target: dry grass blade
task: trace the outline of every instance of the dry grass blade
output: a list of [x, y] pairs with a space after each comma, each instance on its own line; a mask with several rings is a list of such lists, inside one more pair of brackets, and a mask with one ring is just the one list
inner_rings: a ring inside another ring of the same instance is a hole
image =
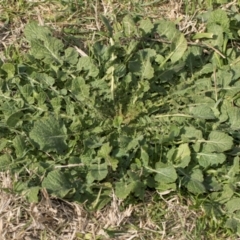
[[[71, 203], [58, 199], [50, 198], [47, 192], [43, 189], [41, 192], [42, 198], [40, 202], [31, 204], [26, 201], [24, 197], [18, 196], [2, 190], [0, 191], [1, 195], [0, 200], [0, 232], [1, 240], [19, 239], [41, 239], [41, 236], [45, 235], [49, 239], [80, 239], [87, 234], [91, 236], [91, 239], [95, 239], [96, 236], [105, 236], [105, 239], [109, 239], [104, 229], [110, 228], [114, 229], [118, 229], [127, 223], [133, 210], [132, 205], [122, 212], [119, 209], [121, 202], [114, 197], [111, 205], [101, 211], [98, 211], [94, 213], [89, 213], [80, 205], [76, 203]], [[12, 177], [7, 173], [1, 173], [0, 177], [2, 189], [12, 189]], [[129, 235], [132, 236], [132, 232], [125, 232], [115, 239], [129, 239]]]
[[[24, 197], [12, 193], [13, 185], [19, 180], [17, 176], [13, 176], [8, 172], [0, 172], [0, 240], [23, 240], [38, 240], [47, 239], [56, 240], [67, 239], [71, 240], [84, 239], [111, 239], [120, 240], [143, 239], [162, 239], [166, 240], [175, 239], [206, 239], [204, 234], [195, 236], [199, 217], [204, 211], [189, 210], [192, 203], [188, 201], [183, 202], [177, 195], [171, 192], [165, 195], [159, 194], [156, 201], [152, 193], [148, 193], [143, 203], [134, 206], [130, 204], [124, 208], [124, 203], [117, 198], [113, 192], [111, 198], [111, 203], [100, 211], [87, 211], [85, 206], [49, 196], [45, 189], [40, 190], [41, 202], [29, 204]], [[23, 37], [23, 30], [27, 22], [34, 20], [40, 25], [51, 26], [54, 30], [57, 37], [66, 37], [65, 27], [70, 31], [74, 26], [78, 30], [76, 35], [81, 35], [76, 41], [80, 45], [67, 43], [73, 46], [81, 57], [89, 56], [79, 42], [82, 41], [82, 35], [84, 39], [89, 39], [82, 45], [95, 43], [95, 32], [105, 31], [103, 24], [100, 20], [102, 15], [106, 16], [111, 22], [118, 21], [117, 16], [121, 12], [121, 17], [126, 13], [133, 13], [156, 20], [163, 18], [174, 20], [181, 32], [187, 35], [205, 30], [203, 25], [197, 23], [195, 16], [198, 10], [191, 16], [185, 15], [183, 9], [184, 5], [183, 0], [173, 1], [145, 1], [142, 5], [135, 1], [116, 1], [112, 0], [92, 1], [79, 1], [82, 5], [77, 5], [77, 1], [72, 1], [72, 7], [62, 5], [60, 1], [27, 1], [10, 1], [15, 4], [0, 5], [0, 61], [7, 62], [11, 55], [6, 53], [8, 49], [15, 48], [20, 52], [26, 50], [21, 41]], [[209, 45], [205, 46], [224, 58], [226, 58], [220, 51]], [[233, 1], [225, 5], [227, 9], [233, 6], [238, 1]], [[54, 168], [77, 167], [73, 164], [65, 166], [57, 166]], [[229, 239], [223, 233], [224, 239]], [[25, 4], [21, 8], [20, 2]], [[198, 45], [195, 41], [192, 45]]]
[[[51, 198], [45, 189], [41, 190], [41, 202], [29, 204], [24, 197], [15, 195], [2, 189], [12, 190], [12, 177], [7, 173], [0, 173], [1, 187], [0, 196], [0, 232], [1, 240], [20, 239], [77, 239], [113, 239], [117, 240], [136, 239], [144, 239], [146, 236], [149, 239], [187, 239], [185, 235], [190, 235], [194, 230], [197, 217], [196, 212], [188, 209], [188, 206], [183, 206], [179, 201], [177, 195], [165, 200], [161, 195], [162, 201], [156, 205], [151, 194], [146, 200], [146, 204], [142, 204], [134, 206], [130, 205], [122, 210], [122, 203], [113, 193], [111, 204], [100, 211], [92, 212], [85, 210], [83, 206], [76, 203], [72, 203], [59, 199]], [[167, 213], [162, 216], [154, 216], [159, 210]]]

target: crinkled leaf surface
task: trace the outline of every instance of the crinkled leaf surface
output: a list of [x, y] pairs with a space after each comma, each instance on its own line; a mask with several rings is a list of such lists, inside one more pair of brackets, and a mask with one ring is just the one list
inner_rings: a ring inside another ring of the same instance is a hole
[[234, 214], [228, 218], [226, 222], [225, 227], [230, 229], [235, 232], [239, 235], [240, 233], [240, 220], [239, 222], [240, 217], [240, 213], [238, 210], [236, 214]]
[[239, 157], [237, 156], [235, 157], [234, 157], [232, 166], [230, 168], [227, 174], [231, 181], [232, 182], [234, 183], [236, 180], [235, 176], [236, 177], [239, 173], [240, 171], [239, 164]]
[[156, 168], [155, 173], [156, 171], [155, 180], [158, 182], [168, 183], [172, 183], [176, 181], [177, 177], [177, 175], [176, 171], [173, 166], [164, 166], [160, 163], [156, 165]]
[[87, 72], [87, 76], [95, 77], [99, 74], [99, 70], [95, 64], [93, 62], [92, 58], [91, 58], [87, 56], [83, 57], [81, 57], [78, 62], [77, 67], [78, 70], [81, 71], [85, 71]]
[[150, 19], [143, 19], [141, 20], [140, 20], [139, 24], [139, 28], [141, 29], [146, 33], [151, 33], [151, 29], [152, 30], [154, 26]]
[[229, 26], [230, 22], [227, 14], [226, 11], [225, 11], [221, 9], [216, 9], [218, 10], [211, 11], [210, 15], [208, 19], [207, 24], [208, 27], [214, 25], [212, 24], [217, 24], [221, 26], [224, 30], [226, 32], [230, 31], [229, 30]]
[[127, 15], [123, 18], [122, 23], [125, 36], [131, 36], [137, 32], [137, 29], [136, 24], [133, 19], [131, 15]]
[[157, 31], [160, 35], [161, 36], [165, 37], [169, 40], [171, 41], [172, 40], [177, 36], [175, 35], [179, 35], [180, 32], [176, 29], [176, 25], [172, 22], [164, 20], [161, 20], [158, 22]]
[[112, 150], [112, 147], [111, 147], [109, 142], [108, 142], [104, 144], [103, 144], [101, 148], [98, 153], [98, 154], [100, 157], [104, 157], [104, 158], [108, 157]]
[[208, 139], [205, 144], [204, 149], [207, 152], [218, 152], [220, 153], [231, 149], [233, 145], [233, 141], [232, 137], [227, 134], [223, 132], [217, 131], [212, 131], [209, 135]]
[[222, 192], [220, 197], [219, 194], [217, 199], [221, 204], [222, 202], [222, 204], [227, 202], [232, 198], [234, 194], [234, 190], [235, 190], [232, 184], [225, 184], [222, 189]]
[[54, 151], [60, 154], [63, 154], [67, 149], [66, 141], [67, 137], [65, 132], [65, 128], [63, 124], [61, 124], [59, 120], [52, 116], [48, 116], [36, 121], [33, 128], [30, 133], [30, 138], [39, 146], [40, 150], [48, 152], [50, 151]]
[[188, 145], [188, 143], [183, 143], [185, 144], [181, 144], [177, 149], [174, 156], [174, 163], [175, 163], [177, 167], [181, 167], [183, 168], [187, 167], [191, 159], [191, 153], [190, 149]]
[[50, 64], [55, 63], [62, 64], [62, 60], [59, 52], [64, 48], [63, 44], [60, 40], [53, 38], [47, 37], [45, 42], [43, 43], [38, 40], [33, 40], [31, 43], [32, 48], [31, 49], [31, 54], [37, 59], [44, 59], [45, 62]]
[[202, 139], [203, 138], [202, 133], [201, 131], [191, 126], [192, 127], [185, 126], [187, 127], [184, 127], [181, 131], [181, 136], [182, 140], [186, 140], [186, 141], [198, 139]]
[[112, 167], [113, 171], [116, 171], [118, 164], [118, 160], [110, 156], [111, 150], [112, 152], [112, 148], [109, 143], [109, 142], [106, 143], [101, 146], [101, 148], [98, 153], [98, 156], [104, 158], [104, 159], [107, 163], [108, 165]]
[[58, 170], [56, 170], [49, 172], [49, 174], [44, 179], [42, 183], [42, 187], [46, 188], [50, 193], [57, 197], [62, 198], [66, 197], [69, 194], [73, 194], [75, 191], [71, 183], [68, 179], [64, 173]]
[[141, 148], [141, 159], [142, 161], [144, 166], [147, 166], [149, 162], [149, 156], [147, 152], [144, 148]]
[[27, 189], [25, 193], [24, 193], [27, 198], [28, 201], [32, 203], [38, 203], [39, 199], [39, 190], [42, 189], [38, 186], [34, 186], [36, 187], [31, 187]]
[[5, 71], [7, 74], [8, 79], [12, 78], [13, 76], [14, 78], [15, 70], [15, 66], [11, 63], [4, 63], [1, 67], [1, 69]]
[[213, 109], [212, 111], [211, 107], [206, 104], [203, 104], [195, 107], [191, 107], [190, 109], [190, 113], [193, 114], [194, 117], [206, 119], [214, 119], [217, 117], [214, 114]]
[[240, 210], [240, 198], [233, 198], [226, 203], [226, 207], [229, 213], [232, 213], [238, 210]]
[[43, 86], [47, 85], [45, 86], [51, 86], [55, 83], [55, 79], [52, 77], [45, 73], [33, 72], [31, 75], [31, 77], [39, 82], [39, 84], [43, 85]]
[[196, 154], [196, 158], [200, 165], [206, 168], [210, 166], [216, 166], [223, 163], [226, 159], [226, 155], [225, 155], [222, 153], [208, 153], [200, 152]]
[[1, 138], [0, 145], [0, 149], [1, 153], [2, 151], [6, 146], [8, 142], [8, 140], [4, 138]]
[[34, 22], [27, 25], [24, 32], [26, 37], [30, 41], [31, 45], [31, 54], [37, 59], [42, 59], [46, 62], [50, 64], [55, 63], [62, 64], [62, 60], [60, 55], [60, 51], [62, 51], [64, 47], [62, 41], [58, 39], [51, 36], [51, 32], [46, 27], [40, 26], [35, 22]]
[[108, 166], [107, 162], [103, 162], [105, 163], [101, 163], [91, 164], [89, 169], [91, 177], [95, 180], [100, 181], [102, 180], [107, 176], [108, 172]]
[[240, 128], [240, 109], [236, 107], [230, 107], [228, 108], [228, 112], [229, 120], [231, 125], [230, 127], [234, 130], [239, 130]]
[[78, 55], [77, 51], [73, 48], [70, 47], [66, 49], [65, 52], [64, 60], [68, 63], [72, 65], [76, 64], [78, 60]]
[[52, 34], [50, 30], [50, 29], [47, 28], [42, 26], [39, 26], [37, 22], [32, 22], [28, 24], [27, 24], [24, 30], [24, 33], [26, 37], [29, 41], [31, 41], [37, 38], [43, 41], [45, 40], [47, 36], [51, 36]]
[[132, 183], [117, 182], [115, 185], [115, 192], [116, 196], [120, 198], [121, 199], [125, 199], [131, 192], [134, 188], [134, 184]]
[[16, 136], [13, 140], [13, 145], [15, 149], [15, 152], [16, 156], [20, 158], [23, 157], [26, 151], [26, 145], [25, 140], [23, 136], [18, 136], [20, 135]]
[[178, 37], [174, 38], [174, 39], [171, 45], [171, 58], [170, 56], [172, 63], [174, 63], [180, 60], [182, 57], [184, 53], [187, 49], [187, 41], [184, 36], [185, 35], [181, 34]]
[[20, 110], [19, 112], [16, 112], [9, 116], [6, 122], [9, 127], [15, 127], [19, 121], [22, 116], [23, 116], [23, 114]]
[[154, 70], [151, 63], [151, 60], [156, 54], [155, 50], [148, 48], [147, 49], [139, 50], [139, 51], [131, 60], [130, 58], [129, 64], [128, 66], [130, 71], [136, 75], [141, 77], [144, 79], [150, 79], [152, 78], [154, 74]]
[[29, 84], [27, 84], [23, 86], [19, 86], [19, 88], [21, 92], [21, 93], [28, 103], [28, 104], [32, 104], [34, 103], [33, 92], [33, 87]]
[[206, 190], [203, 184], [203, 180], [204, 180], [202, 172], [200, 169], [194, 169], [191, 173], [185, 172], [185, 177], [183, 179], [183, 183], [187, 188], [189, 191], [195, 194], [200, 194], [205, 192]]
[[72, 90], [72, 94], [74, 94], [77, 99], [81, 101], [86, 101], [89, 96], [89, 92], [90, 86], [84, 82], [86, 81], [81, 77], [78, 77], [72, 80], [72, 84], [71, 88]]
[[4, 171], [8, 170], [11, 163], [11, 158], [9, 154], [2, 154], [0, 157], [0, 171]]
[[171, 59], [172, 63], [174, 63], [181, 59], [187, 49], [187, 41], [184, 36], [181, 32], [177, 30], [175, 24], [169, 21], [161, 20], [158, 25], [157, 30], [160, 35], [160, 36], [165, 37], [171, 42], [170, 52], [168, 56], [167, 55], [167, 59]]

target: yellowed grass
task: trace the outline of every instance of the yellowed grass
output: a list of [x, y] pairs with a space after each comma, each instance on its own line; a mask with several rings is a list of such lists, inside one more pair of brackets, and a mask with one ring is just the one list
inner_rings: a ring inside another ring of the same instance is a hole
[[[161, 194], [162, 200], [162, 204], [154, 203], [150, 193], [146, 203], [142, 203], [135, 206], [130, 205], [123, 210], [119, 210], [122, 208], [122, 203], [113, 193], [111, 203], [101, 211], [90, 212], [85, 209], [83, 205], [62, 200], [62, 199], [51, 198], [44, 189], [41, 192], [41, 201], [38, 203], [28, 203], [23, 196], [18, 196], [9, 192], [13, 187], [12, 185], [15, 180], [7, 173], [0, 173], [0, 179], [1, 183], [0, 198], [0, 240], [43, 239], [49, 239], [54, 240], [67, 239], [71, 240], [76, 239], [101, 239], [114, 239], [118, 240], [137, 239], [145, 239], [146, 235], [150, 239], [181, 239], [186, 239], [186, 235], [194, 231], [197, 215], [193, 210], [189, 210], [188, 206], [179, 202], [178, 196], [172, 196], [167, 200]], [[154, 210], [159, 211], [164, 209], [154, 209], [154, 205], [165, 208], [166, 215], [159, 217], [154, 217]], [[116, 231], [114, 237], [110, 237], [107, 233], [106, 229]]]
[[[176, 194], [160, 195], [161, 203], [155, 202], [151, 192], [149, 193], [144, 202], [138, 205], [123, 208], [122, 203], [113, 193], [111, 203], [101, 211], [91, 212], [87, 211], [85, 206], [50, 197], [44, 189], [41, 192], [41, 202], [29, 204], [23, 196], [19, 196], [11, 193], [14, 182], [18, 182], [18, 176], [13, 177], [8, 172], [0, 173], [0, 240], [22, 240], [47, 239], [51, 240], [94, 239], [111, 239], [121, 240], [140, 239], [183, 239], [194, 239], [194, 232], [199, 215], [196, 211], [188, 209], [192, 204], [189, 200], [184, 204]], [[37, 20], [40, 25], [49, 25], [59, 32], [66, 26], [78, 24], [78, 26], [90, 31], [102, 30], [103, 26], [98, 15], [103, 14], [113, 19], [117, 12], [134, 11], [132, 3], [124, 4], [119, 1], [102, 0], [101, 3], [93, 5], [88, 11], [81, 14], [82, 18], [90, 14], [94, 16], [93, 20], [87, 20], [76, 23], [80, 15], [79, 12], [67, 15], [64, 7], [56, 3], [44, 3], [32, 5], [30, 11], [20, 14], [15, 14], [11, 17], [11, 21], [7, 23], [0, 20], [0, 60], [6, 61], [3, 51], [12, 46], [22, 48], [21, 42], [24, 25], [31, 20]], [[170, 0], [153, 6], [147, 5], [143, 8], [142, 15], [148, 17], [155, 19], [164, 18], [170, 19], [178, 24], [180, 30], [186, 34], [202, 31], [204, 30], [195, 21], [193, 16], [188, 16], [183, 14], [181, 0], [176, 1]], [[113, 237], [109, 236], [106, 229], [119, 232]], [[0, 16], [6, 10], [0, 7]], [[11, 6], [14, 13], [15, 6]]]

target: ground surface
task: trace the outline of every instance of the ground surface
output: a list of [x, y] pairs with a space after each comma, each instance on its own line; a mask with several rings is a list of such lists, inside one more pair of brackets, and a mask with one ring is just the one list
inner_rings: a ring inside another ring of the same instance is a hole
[[[238, 238], [227, 231], [216, 228], [201, 208], [194, 208], [197, 204], [194, 198], [185, 199], [181, 194], [171, 193], [161, 194], [157, 192], [149, 192], [142, 203], [122, 208], [122, 203], [113, 194], [111, 203], [101, 211], [93, 212], [78, 204], [50, 197], [46, 191], [41, 190], [41, 202], [34, 204], [29, 204], [23, 197], [10, 193], [13, 186], [18, 180], [18, 176], [11, 176], [7, 171], [0, 174], [1, 187], [0, 192], [0, 240], [23, 239], [29, 240], [40, 239], [58, 240], [63, 239], [120, 239], [124, 240], [137, 239], [235, 239]], [[69, 4], [64, 4], [64, 1], [45, 1], [41, 3], [36, 1], [4, 1], [0, 2], [0, 58], [3, 62], [22, 53], [29, 48], [23, 40], [23, 30], [26, 23], [33, 20], [37, 20], [39, 24], [49, 26], [54, 29], [60, 38], [66, 35], [68, 31], [76, 31], [76, 34], [84, 34], [86, 39], [84, 46], [94, 40], [92, 36], [94, 31], [103, 29], [103, 25], [99, 18], [101, 12], [111, 18], [120, 12], [135, 11], [154, 19], [166, 18], [176, 22], [180, 30], [186, 34], [202, 31], [204, 26], [198, 25], [194, 17], [198, 11], [204, 11], [204, 8], [195, 9], [190, 7], [186, 14], [186, 6], [183, 1], [156, 1], [155, 5], [149, 0], [145, 5], [127, 1], [122, 3], [118, 1], [91, 1], [87, 4], [83, 3], [78, 5], [76, 0]], [[233, 2], [223, 7], [228, 8], [237, 2]]]

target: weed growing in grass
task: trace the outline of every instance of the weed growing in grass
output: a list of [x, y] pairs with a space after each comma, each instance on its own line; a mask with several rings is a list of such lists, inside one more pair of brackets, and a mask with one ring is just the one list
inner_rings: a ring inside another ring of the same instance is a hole
[[[14, 184], [14, 191], [25, 194], [30, 202], [39, 202], [39, 192], [46, 189], [54, 197], [71, 200], [86, 205], [88, 211], [103, 209], [112, 199], [113, 195], [128, 205], [144, 200], [147, 190], [157, 190], [161, 196], [165, 193], [184, 191], [186, 196], [194, 196], [197, 205], [201, 206], [207, 214], [202, 217], [211, 221], [208, 225], [200, 226], [204, 221], [196, 222], [197, 228], [218, 230], [225, 227], [238, 234], [240, 225], [238, 220], [240, 199], [238, 195], [239, 163], [239, 77], [239, 54], [236, 47], [238, 36], [238, 13], [233, 9], [229, 14], [220, 9], [198, 16], [205, 21], [206, 32], [186, 37], [172, 22], [165, 20], [154, 21], [139, 14], [122, 14], [120, 22], [111, 17], [94, 18], [98, 31], [104, 26], [106, 31], [100, 33], [92, 45], [75, 45], [76, 38], [71, 38], [71, 47], [67, 42], [67, 38], [59, 39], [54, 31], [33, 21], [25, 27], [24, 34], [30, 48], [22, 57], [19, 53], [16, 58], [9, 55], [8, 61], [2, 60], [0, 64], [0, 108], [1, 126], [0, 165], [1, 171], [9, 171], [19, 176], [20, 181]], [[153, 225], [164, 214], [159, 203], [159, 211], [148, 212]], [[70, 9], [74, 11], [78, 5], [73, 4]], [[180, 226], [185, 224], [183, 217]], [[66, 28], [64, 33], [73, 29]]]

